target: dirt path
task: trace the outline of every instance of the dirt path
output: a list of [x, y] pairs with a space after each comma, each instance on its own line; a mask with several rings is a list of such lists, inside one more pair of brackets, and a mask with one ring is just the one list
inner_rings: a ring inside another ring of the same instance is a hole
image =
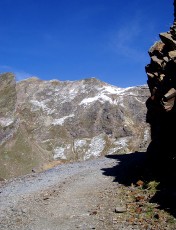
[[78, 163], [62, 165], [42, 173], [38, 174], [33, 174], [10, 181], [1, 185], [0, 190], [0, 230], [8, 230], [14, 229], [26, 230], [43, 230], [92, 229], [130, 229], [132, 228], [123, 227], [123, 223], [120, 224], [115, 222], [114, 217], [114, 213], [115, 207], [121, 205], [121, 202], [118, 196], [118, 183], [113, 183], [113, 177], [108, 177], [103, 174], [102, 168], [110, 168], [117, 165], [117, 161], [113, 159], [103, 158], [101, 159]]

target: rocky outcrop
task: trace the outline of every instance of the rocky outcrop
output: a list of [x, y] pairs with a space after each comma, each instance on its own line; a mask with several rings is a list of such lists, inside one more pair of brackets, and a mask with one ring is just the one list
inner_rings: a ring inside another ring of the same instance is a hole
[[[151, 127], [151, 137], [152, 141], [148, 148], [148, 152], [156, 157], [157, 161], [162, 158], [165, 163], [167, 158], [172, 159], [176, 157], [175, 150], [175, 140], [174, 135], [176, 128], [176, 119], [175, 121], [176, 111], [175, 101], [176, 93], [176, 30], [176, 18], [173, 24], [168, 32], [162, 33], [159, 34], [161, 40], [158, 41], [150, 48], [149, 53], [151, 60], [150, 64], [146, 66], [146, 72], [148, 76], [148, 85], [151, 93], [151, 97], [147, 101], [147, 106], [148, 110], [147, 115], [147, 120]], [[176, 15], [176, 8], [174, 11], [174, 18]], [[176, 1], [174, 1], [174, 6], [176, 6]]]
[[6, 74], [2, 74], [0, 77], [0, 123], [0, 144], [2, 144], [5, 142], [12, 136], [16, 129], [18, 125], [17, 122], [18, 124], [16, 113], [16, 103], [17, 99], [16, 90], [16, 83], [12, 74], [8, 74], [8, 78]]
[[[78, 81], [65, 81], [63, 82], [55, 80], [49, 81], [43, 81], [37, 78], [32, 78], [19, 82], [15, 84], [12, 74], [5, 74], [0, 76], [2, 82], [0, 91], [4, 109], [0, 121], [1, 122], [0, 131], [2, 134], [0, 149], [0, 162], [2, 166], [0, 170], [0, 177], [6, 178], [23, 174], [53, 165], [53, 161], [60, 163], [65, 162], [85, 160], [102, 156], [108, 154], [127, 153], [145, 149], [149, 142], [150, 131], [148, 126], [145, 122], [145, 115], [146, 113], [145, 102], [148, 96], [148, 87], [144, 86], [126, 88], [124, 89], [109, 85], [94, 78], [86, 79]], [[7, 134], [3, 129], [8, 130]]]

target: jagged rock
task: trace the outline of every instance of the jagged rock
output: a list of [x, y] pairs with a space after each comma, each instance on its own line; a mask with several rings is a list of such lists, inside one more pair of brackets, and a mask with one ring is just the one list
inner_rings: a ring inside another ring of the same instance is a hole
[[168, 54], [171, 59], [175, 59], [176, 57], [176, 50], [174, 50], [169, 52], [168, 53]]
[[166, 63], [170, 60], [169, 59], [167, 56], [164, 56], [163, 59]]
[[149, 50], [149, 55], [151, 56], [155, 55], [158, 56], [162, 56], [162, 52], [164, 48], [165, 44], [161, 41], [159, 41], [155, 42], [155, 43]]
[[175, 41], [170, 33], [160, 33], [159, 35], [163, 43], [164, 43], [168, 46], [169, 50], [171, 48], [172, 49], [176, 49], [176, 41]]
[[160, 59], [155, 56], [152, 56], [151, 59], [153, 62], [161, 67], [162, 67], [163, 60]]
[[[174, 138], [172, 134], [175, 132], [176, 126], [175, 116], [176, 112], [175, 100], [176, 96], [176, 74], [175, 76], [176, 70], [176, 20], [173, 24], [168, 32], [159, 34], [161, 41], [156, 42], [149, 50], [149, 54], [151, 58], [151, 62], [145, 67], [148, 78], [148, 85], [152, 96], [148, 99], [146, 104], [148, 109], [147, 114], [147, 120], [151, 126], [151, 136], [152, 140], [148, 148], [148, 154], [149, 152], [151, 157], [153, 155], [158, 164], [159, 159], [164, 162], [167, 159], [171, 159], [175, 158], [175, 153]], [[176, 6], [176, 1], [174, 1], [174, 6]], [[174, 8], [174, 17], [176, 11]], [[167, 151], [167, 157], [165, 156]]]
[[154, 78], [155, 76], [155, 74], [154, 73], [146, 72], [148, 77], [150, 78]]
[[[42, 165], [46, 165], [53, 160], [65, 162], [71, 161], [86, 160], [108, 154], [128, 153], [130, 152], [144, 150], [149, 142], [149, 127], [145, 123], [145, 115], [146, 113], [145, 102], [148, 96], [148, 87], [144, 86], [138, 87], [132, 87], [124, 89], [109, 85], [94, 78], [86, 79], [78, 81], [65, 81], [63, 82], [55, 80], [49, 81], [43, 81], [37, 78], [32, 78], [19, 82], [13, 86], [15, 91], [14, 108], [14, 116], [18, 121], [15, 125], [15, 131], [9, 140], [0, 146], [0, 162], [2, 166], [0, 170], [1, 177], [5, 178], [27, 173], [35, 169], [42, 168]], [[9, 77], [7, 73], [6, 77]]]

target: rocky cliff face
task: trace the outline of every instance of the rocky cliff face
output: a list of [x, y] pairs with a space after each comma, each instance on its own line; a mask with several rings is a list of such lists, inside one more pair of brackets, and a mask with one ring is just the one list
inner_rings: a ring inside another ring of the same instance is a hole
[[146, 113], [145, 102], [149, 95], [148, 90], [146, 86], [128, 88], [124, 89], [109, 85], [94, 78], [77, 81], [67, 81], [63, 82], [55, 80], [49, 81], [43, 81], [36, 78], [32, 78], [16, 83], [12, 74], [0, 74], [0, 103], [1, 107], [0, 116], [0, 177], [7, 178], [31, 172], [32, 169], [46, 168], [61, 162], [86, 160], [92, 158], [108, 154], [128, 153], [134, 151], [142, 150], [146, 148], [149, 142], [149, 128], [145, 122], [145, 115]]
[[171, 161], [173, 163], [176, 158], [175, 139], [176, 121], [175, 116], [176, 118], [176, 74], [175, 76], [176, 70], [176, 1], [174, 1], [174, 22], [169, 31], [164, 33], [159, 33], [160, 40], [155, 43], [149, 50], [150, 59], [150, 63], [146, 67], [146, 71], [148, 78], [148, 84], [151, 94], [146, 103], [148, 108], [147, 115], [147, 122], [149, 122], [151, 126], [151, 138], [152, 140], [148, 148], [148, 152], [153, 159], [150, 161], [159, 163], [159, 160], [166, 167], [167, 160], [170, 166]]

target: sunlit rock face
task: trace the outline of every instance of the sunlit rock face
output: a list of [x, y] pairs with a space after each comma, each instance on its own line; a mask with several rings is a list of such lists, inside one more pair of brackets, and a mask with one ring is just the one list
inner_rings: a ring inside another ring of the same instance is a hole
[[64, 162], [86, 160], [99, 157], [108, 154], [129, 153], [135, 151], [144, 151], [149, 142], [149, 128], [145, 121], [145, 117], [146, 111], [145, 102], [148, 97], [148, 88], [144, 86], [125, 88], [119, 88], [105, 83], [93, 78], [76, 81], [59, 81], [55, 80], [49, 81], [43, 81], [36, 78], [32, 78], [16, 83], [12, 74], [5, 74], [0, 76], [2, 84], [0, 85], [1, 103], [3, 108], [0, 119], [0, 162], [2, 166], [0, 170], [0, 177], [7, 178], [27, 173], [33, 169], [35, 170], [45, 164], [52, 161]]

